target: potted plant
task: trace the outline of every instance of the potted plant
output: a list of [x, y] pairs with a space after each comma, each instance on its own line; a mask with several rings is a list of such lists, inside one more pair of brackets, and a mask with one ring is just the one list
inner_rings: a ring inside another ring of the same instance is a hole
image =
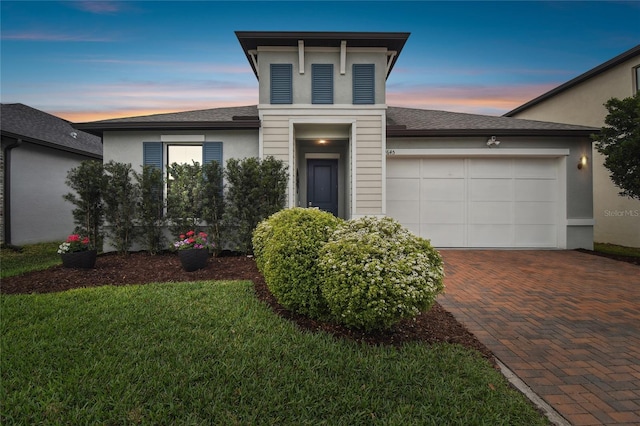
[[185, 234], [180, 234], [180, 239], [173, 244], [178, 253], [183, 269], [188, 272], [194, 271], [206, 267], [207, 262], [209, 255], [209, 249], [215, 245], [208, 241], [208, 235], [203, 232], [196, 233], [192, 229]]
[[77, 234], [73, 234], [68, 236], [67, 240], [61, 244], [60, 244], [57, 252], [61, 255], [63, 266], [67, 268], [84, 269], [90, 269], [94, 267], [96, 262], [97, 250], [91, 248], [90, 240], [88, 237]]

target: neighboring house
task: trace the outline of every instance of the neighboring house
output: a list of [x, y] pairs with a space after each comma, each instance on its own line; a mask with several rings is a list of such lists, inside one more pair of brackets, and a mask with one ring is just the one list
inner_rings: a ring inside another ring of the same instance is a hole
[[100, 138], [73, 128], [69, 122], [62, 119], [22, 104], [0, 104], [1, 155], [0, 162], [2, 166], [0, 192], [2, 196], [0, 216], [2, 220], [2, 243], [15, 245], [64, 240], [74, 229], [72, 212], [73, 206], [61, 197], [71, 191], [65, 183], [67, 172], [87, 159], [102, 160], [102, 147]]
[[104, 160], [156, 165], [164, 170], [176, 159], [225, 162], [230, 158], [272, 156], [285, 162], [289, 168], [288, 206], [316, 206], [347, 219], [377, 214], [393, 216], [418, 235], [431, 239], [436, 247], [485, 247], [592, 248], [593, 234], [591, 167], [577, 169], [581, 156], [591, 153], [590, 134], [597, 130], [589, 127], [477, 115], [392, 107], [386, 105], [386, 81], [407, 39], [409, 33], [265, 32], [236, 32], [239, 41], [259, 83], [259, 106], [234, 107], [79, 123], [75, 127], [103, 137]]
[[[509, 112], [504, 116], [529, 119], [550, 121], [591, 126], [600, 128], [606, 125], [604, 121], [608, 112], [604, 105], [611, 98], [623, 99], [632, 96], [640, 91], [640, 45], [631, 49], [571, 80]], [[598, 242], [611, 243], [640, 248], [640, 200], [618, 196], [619, 190], [610, 179], [610, 171], [603, 166], [604, 158], [594, 147], [592, 156], [594, 187], [594, 215], [595, 219], [594, 240]]]

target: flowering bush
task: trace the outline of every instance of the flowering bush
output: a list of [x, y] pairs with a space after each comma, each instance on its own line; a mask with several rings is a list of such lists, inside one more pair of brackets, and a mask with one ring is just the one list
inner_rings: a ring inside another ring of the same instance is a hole
[[337, 228], [319, 253], [318, 265], [322, 274], [318, 279], [324, 297], [335, 320], [349, 327], [368, 330], [387, 329], [404, 318], [414, 317], [432, 306], [438, 294], [443, 292], [443, 262], [438, 252], [430, 245], [429, 241], [416, 236], [391, 218], [364, 217], [346, 222]]
[[87, 251], [90, 249], [90, 239], [87, 237], [83, 237], [78, 234], [69, 235], [66, 241], [59, 245], [57, 253], [60, 254], [76, 252]]
[[215, 245], [207, 240], [208, 236], [206, 233], [202, 232], [196, 233], [192, 229], [185, 234], [181, 234], [179, 237], [180, 239], [173, 244], [174, 248], [178, 250], [197, 249], [204, 249], [213, 248]]
[[275, 213], [259, 224], [254, 233], [252, 242], [257, 263], [264, 275], [266, 284], [281, 305], [293, 311], [316, 318], [322, 318], [328, 315], [328, 310], [320, 289], [319, 274], [317, 264], [318, 252], [341, 221], [330, 213], [318, 209], [292, 208]]

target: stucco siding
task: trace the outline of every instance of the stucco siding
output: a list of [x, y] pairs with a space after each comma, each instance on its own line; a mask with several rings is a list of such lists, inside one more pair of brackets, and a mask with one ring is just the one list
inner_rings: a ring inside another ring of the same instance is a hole
[[77, 167], [87, 157], [26, 143], [11, 151], [11, 243], [17, 245], [29, 244], [41, 242], [62, 241], [73, 231], [74, 227], [72, 212], [73, 205], [62, 198], [64, 194], [71, 192], [70, 188], [65, 184], [67, 174], [73, 167]]
[[[535, 105], [515, 115], [513, 117], [601, 127], [605, 125], [604, 120], [608, 112], [604, 106], [605, 102], [613, 97], [621, 99], [632, 96], [634, 88], [634, 68], [640, 66], [640, 56], [637, 56]], [[619, 190], [610, 179], [610, 172], [603, 166], [604, 158], [595, 148], [590, 150], [590, 165], [593, 171], [594, 213], [595, 224], [594, 241], [636, 247], [640, 247], [640, 201], [618, 195]]]

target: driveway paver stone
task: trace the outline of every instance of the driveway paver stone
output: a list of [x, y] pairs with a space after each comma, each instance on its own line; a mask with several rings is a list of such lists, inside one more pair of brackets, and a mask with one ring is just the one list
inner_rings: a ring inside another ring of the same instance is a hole
[[438, 298], [438, 302], [458, 319], [510, 369], [537, 394], [573, 425], [640, 425], [640, 266], [575, 251], [538, 250], [440, 250], [445, 262], [445, 295]]

